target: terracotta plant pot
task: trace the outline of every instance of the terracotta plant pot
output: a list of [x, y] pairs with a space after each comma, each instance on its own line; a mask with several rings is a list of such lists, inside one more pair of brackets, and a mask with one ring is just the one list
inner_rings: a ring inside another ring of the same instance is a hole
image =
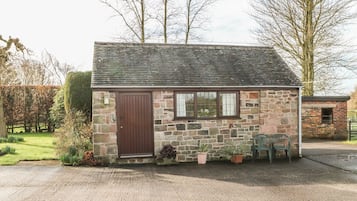
[[243, 162], [243, 155], [232, 155], [231, 160], [232, 163], [239, 164]]
[[207, 152], [198, 152], [197, 154], [197, 158], [198, 164], [206, 164], [207, 158]]

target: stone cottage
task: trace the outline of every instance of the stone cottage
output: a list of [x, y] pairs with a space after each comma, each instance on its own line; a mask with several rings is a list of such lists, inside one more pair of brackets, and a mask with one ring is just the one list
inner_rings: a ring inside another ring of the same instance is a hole
[[303, 96], [302, 99], [302, 134], [303, 138], [315, 138], [326, 139], [345, 140], [348, 138], [347, 117], [347, 101], [351, 98], [348, 96]]
[[94, 154], [96, 158], [108, 159], [110, 163], [123, 162], [152, 162], [154, 156], [158, 154], [163, 145], [170, 144], [177, 148], [177, 160], [181, 162], [195, 161], [199, 143], [209, 144], [209, 160], [217, 160], [222, 157], [221, 150], [229, 142], [251, 145], [253, 135], [260, 133], [270, 134], [281, 133], [286, 133], [291, 136], [293, 147], [293, 154], [296, 156], [301, 153], [300, 117], [299, 119], [301, 101], [300, 96], [301, 84], [299, 80], [273, 48], [268, 47], [204, 45], [150, 44], [133, 44], [96, 42], [94, 46], [94, 53], [92, 78], [93, 102]]

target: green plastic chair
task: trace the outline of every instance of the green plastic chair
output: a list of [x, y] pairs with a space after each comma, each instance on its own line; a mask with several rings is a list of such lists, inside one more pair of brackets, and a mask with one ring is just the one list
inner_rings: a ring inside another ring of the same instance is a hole
[[284, 151], [286, 156], [289, 160], [289, 163], [291, 163], [291, 144], [290, 137], [286, 134], [276, 134], [272, 135], [272, 142], [273, 142], [272, 146], [273, 150], [273, 158], [275, 158], [277, 150], [278, 151]]
[[257, 157], [258, 155], [260, 159], [260, 155], [261, 151], [266, 151], [268, 158], [270, 163], [272, 163], [272, 144], [270, 141], [268, 136], [264, 134], [258, 134], [253, 137], [252, 153], [253, 151], [253, 163]]

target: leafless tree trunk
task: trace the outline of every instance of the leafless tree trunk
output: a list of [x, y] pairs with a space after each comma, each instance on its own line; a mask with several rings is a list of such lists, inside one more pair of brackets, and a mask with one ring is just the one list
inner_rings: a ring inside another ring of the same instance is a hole
[[7, 131], [5, 118], [4, 113], [3, 102], [3, 98], [1, 94], [0, 97], [0, 137], [7, 137]]
[[145, 1], [146, 0], [100, 0], [103, 4], [107, 6], [113, 10], [115, 14], [114, 15], [121, 18], [125, 25], [129, 30], [129, 31], [133, 36], [134, 38], [142, 43], [145, 43], [146, 38], [145, 31], [145, 26], [147, 19], [147, 15], [145, 7], [146, 6]]
[[[316, 83], [316, 77], [323, 77], [323, 73], [327, 71], [336, 71], [335, 77], [341, 69], [342, 68], [357, 72], [353, 67], [354, 60], [344, 54], [347, 52], [342, 40], [342, 27], [356, 17], [350, 8], [354, 5], [354, 0], [297, 0], [293, 1], [289, 0], [253, 0], [251, 4], [255, 11], [252, 15], [259, 26], [255, 33], [259, 41], [264, 44], [271, 45], [277, 48], [285, 57], [290, 58], [293, 70], [301, 75], [304, 88], [303, 95], [308, 96], [313, 96], [314, 90], [319, 90], [314, 83]], [[320, 83], [318, 84], [324, 88], [329, 88]], [[299, 67], [294, 69], [294, 65]], [[336, 76], [335, 79], [340, 79]]]
[[[15, 47], [16, 50], [22, 52], [26, 49], [25, 48], [22, 43], [20, 43], [19, 39], [9, 37], [9, 39], [4, 39], [0, 34], [0, 42], [5, 43], [5, 45], [4, 46], [0, 46], [0, 69], [5, 69], [8, 63], [10, 54], [11, 47]], [[4, 118], [3, 99], [2, 94], [0, 89], [0, 137], [7, 137], [7, 131], [5, 117]], [[0, 75], [0, 86], [4, 85], [3, 84], [2, 80]]]
[[164, 15], [163, 22], [164, 20], [163, 25], [163, 30], [164, 42], [166, 45], [167, 41], [167, 28], [168, 12], [168, 1], [170, 0], [163, 0], [164, 8]]
[[193, 29], [197, 29], [205, 27], [203, 25], [207, 20], [205, 13], [206, 12], [208, 7], [217, 1], [218, 0], [186, 0], [185, 15], [185, 22], [186, 20], [185, 27], [185, 44], [188, 44], [190, 37], [191, 39], [192, 31]]
[[152, 24], [152, 25], [155, 30], [155, 26], [159, 24], [159, 30], [161, 31], [157, 31], [157, 39], [161, 38], [162, 36], [164, 44], [168, 43], [169, 39], [172, 41], [175, 41], [180, 33], [183, 33], [183, 28], [182, 30], [181, 25], [184, 23], [180, 23], [183, 18], [182, 8], [181, 8], [179, 3], [178, 3], [174, 0], [157, 0], [152, 6], [150, 10], [149, 9], [150, 14], [148, 14], [154, 18], [158, 24]]

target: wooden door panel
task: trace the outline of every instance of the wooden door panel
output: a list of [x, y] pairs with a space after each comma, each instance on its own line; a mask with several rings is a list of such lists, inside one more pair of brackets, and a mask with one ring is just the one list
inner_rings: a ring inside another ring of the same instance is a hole
[[152, 106], [151, 93], [119, 93], [119, 97], [117, 100], [119, 122], [118, 127], [118, 141], [119, 153], [121, 156], [128, 155], [144, 155], [153, 154], [154, 147], [153, 146], [153, 131], [152, 110]]

